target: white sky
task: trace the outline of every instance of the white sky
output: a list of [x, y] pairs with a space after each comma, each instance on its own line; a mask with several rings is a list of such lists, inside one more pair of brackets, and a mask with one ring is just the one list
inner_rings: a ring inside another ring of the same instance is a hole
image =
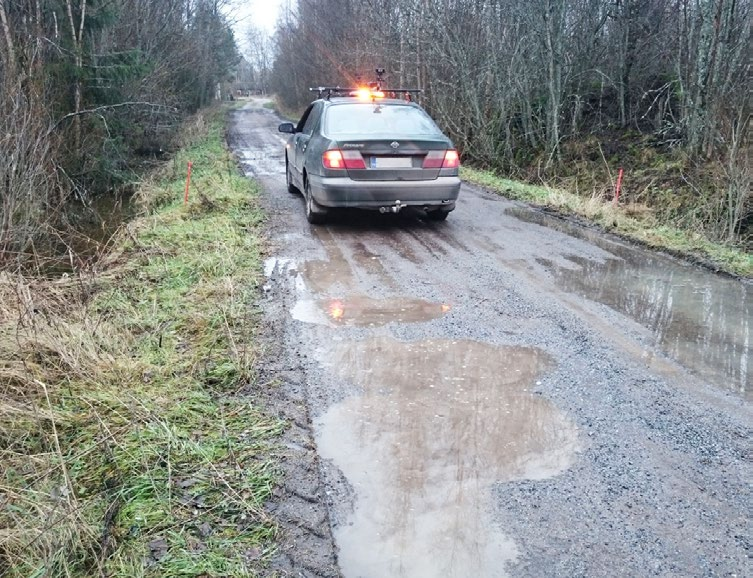
[[284, 0], [234, 0], [228, 10], [228, 12], [232, 20], [237, 22], [234, 27], [236, 37], [240, 39], [244, 35], [250, 24], [262, 29], [270, 34], [273, 32]]
[[291, 5], [291, 0], [231, 0], [224, 6], [223, 10], [233, 25], [234, 35], [241, 53], [246, 53], [248, 45], [247, 41], [248, 29], [252, 25], [271, 36], [274, 32], [279, 15], [287, 7]]

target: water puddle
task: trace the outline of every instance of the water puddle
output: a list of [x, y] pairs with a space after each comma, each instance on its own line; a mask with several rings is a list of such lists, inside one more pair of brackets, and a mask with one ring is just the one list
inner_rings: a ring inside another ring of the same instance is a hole
[[396, 286], [393, 278], [383, 265], [379, 255], [372, 252], [361, 242], [356, 242], [350, 248], [348, 257], [338, 244], [337, 240], [328, 229], [318, 228], [313, 231], [314, 236], [319, 240], [326, 253], [326, 259], [307, 261], [302, 268], [302, 273], [308, 286], [317, 293], [325, 293], [337, 286], [348, 289], [355, 289], [357, 280], [354, 270], [359, 271], [359, 276], [365, 280], [372, 279], [380, 284], [392, 288]]
[[307, 286], [316, 293], [326, 293], [339, 285], [341, 288], [350, 289], [353, 285], [353, 278], [350, 264], [345, 259], [332, 259], [328, 261], [322, 261], [316, 260], [303, 263], [301, 272]]
[[264, 273], [265, 277], [269, 278], [277, 271], [286, 271], [292, 275], [296, 274], [294, 261], [292, 259], [272, 257], [265, 260], [264, 265]]
[[54, 235], [48, 238], [49, 245], [37, 246], [39, 261], [44, 265], [36, 272], [49, 276], [71, 273], [74, 269], [95, 261], [101, 257], [117, 231], [136, 214], [137, 208], [131, 192], [105, 192], [91, 197], [84, 203], [74, 200], [67, 209], [67, 216], [70, 228], [62, 232], [60, 236]]
[[537, 348], [499, 347], [471, 341], [428, 340], [409, 344], [384, 337], [342, 344], [327, 354], [325, 366], [363, 389], [363, 393], [333, 407], [317, 421], [319, 455], [334, 462], [355, 489], [356, 501], [351, 519], [336, 529], [340, 566], [345, 577], [397, 576], [504, 576], [504, 565], [517, 557], [517, 546], [494, 521], [491, 487], [494, 483], [519, 479], [541, 479], [556, 475], [570, 465], [578, 448], [577, 428], [547, 400], [529, 391], [538, 376], [553, 365], [550, 358]]
[[564, 290], [606, 305], [631, 318], [649, 330], [654, 338], [653, 346], [710, 382], [751, 398], [751, 323], [753, 319], [753, 286], [680, 263], [666, 257], [610, 241], [602, 236], [585, 231], [539, 213], [527, 211], [513, 211], [517, 218], [558, 229], [573, 236], [585, 236], [615, 257], [598, 262], [574, 256], [568, 257], [571, 266], [565, 267], [543, 260], [539, 260], [550, 269], [558, 286]]
[[[273, 175], [284, 174], [284, 142], [282, 143], [264, 144], [260, 144], [253, 150], [240, 150], [238, 153], [240, 163], [246, 176], [257, 177]], [[258, 143], [262, 143], [264, 136], [260, 133]]]
[[405, 323], [414, 323], [428, 321], [441, 317], [451, 310], [450, 305], [409, 298], [375, 299], [364, 296], [353, 296], [343, 299], [313, 300], [298, 300], [291, 313], [294, 319], [305, 322], [331, 326], [382, 326], [392, 322]]
[[[393, 322], [412, 323], [428, 321], [441, 317], [451, 310], [450, 305], [401, 296], [376, 299], [360, 294], [357, 289], [359, 284], [354, 273], [354, 268], [331, 234], [325, 230], [317, 230], [315, 234], [322, 244], [327, 254], [328, 259], [305, 261], [300, 268], [300, 275], [291, 269], [298, 276], [296, 280], [301, 293], [307, 297], [311, 294], [326, 297], [319, 299], [301, 298], [290, 311], [293, 318], [300, 321], [333, 327], [346, 326], [377, 327]], [[394, 287], [394, 281], [382, 264], [379, 255], [372, 252], [362, 243], [356, 243], [350, 253], [356, 265], [355, 270], [368, 281], [370, 279], [388, 287]], [[276, 262], [269, 265], [267, 269], [277, 266]]]

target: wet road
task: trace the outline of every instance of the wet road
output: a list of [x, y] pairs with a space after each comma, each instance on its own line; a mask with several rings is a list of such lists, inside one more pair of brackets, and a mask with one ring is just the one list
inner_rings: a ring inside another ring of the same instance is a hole
[[[480, 576], [751, 575], [751, 451], [750, 358], [751, 287], [640, 249], [465, 185], [457, 209], [445, 224], [428, 222], [411, 215], [339, 214], [323, 228], [305, 222], [302, 198], [286, 193], [279, 121], [270, 111], [251, 104], [232, 114], [229, 140], [247, 174], [262, 183], [262, 202], [269, 215], [269, 258], [266, 265], [265, 317], [274, 335], [271, 370], [286, 388], [299, 392], [308, 423], [298, 425], [315, 443], [317, 476], [298, 511], [322, 503], [327, 514], [315, 522], [297, 523], [320, 538], [334, 537], [336, 558], [305, 550], [303, 541], [285, 547], [281, 570], [307, 575], [382, 576]], [[305, 440], [289, 446], [291, 464], [307, 451]]]

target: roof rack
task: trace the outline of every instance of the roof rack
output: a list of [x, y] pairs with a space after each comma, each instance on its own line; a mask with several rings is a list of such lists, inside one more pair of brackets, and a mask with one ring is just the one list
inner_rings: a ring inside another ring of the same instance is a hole
[[369, 91], [372, 100], [385, 97], [394, 98], [403, 98], [407, 101], [413, 101], [413, 95], [420, 93], [422, 89], [402, 88], [386, 88], [382, 86], [385, 68], [376, 68], [376, 81], [365, 83], [364, 85], [353, 88], [342, 87], [338, 86], [323, 86], [308, 88], [312, 92], [317, 92], [320, 99], [323, 98], [327, 100], [333, 97], [344, 96], [361, 96], [365, 91]]

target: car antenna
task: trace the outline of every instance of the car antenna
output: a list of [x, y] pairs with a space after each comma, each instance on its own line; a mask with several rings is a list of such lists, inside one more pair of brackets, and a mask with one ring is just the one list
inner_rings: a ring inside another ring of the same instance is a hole
[[376, 78], [376, 82], [371, 84], [371, 89], [385, 93], [389, 93], [393, 95], [393, 97], [398, 97], [401, 93], [406, 101], [412, 101], [413, 97], [412, 95], [420, 93], [422, 89], [402, 88], [387, 88], [383, 87], [384, 77], [387, 69], [380, 67], [375, 69]]

